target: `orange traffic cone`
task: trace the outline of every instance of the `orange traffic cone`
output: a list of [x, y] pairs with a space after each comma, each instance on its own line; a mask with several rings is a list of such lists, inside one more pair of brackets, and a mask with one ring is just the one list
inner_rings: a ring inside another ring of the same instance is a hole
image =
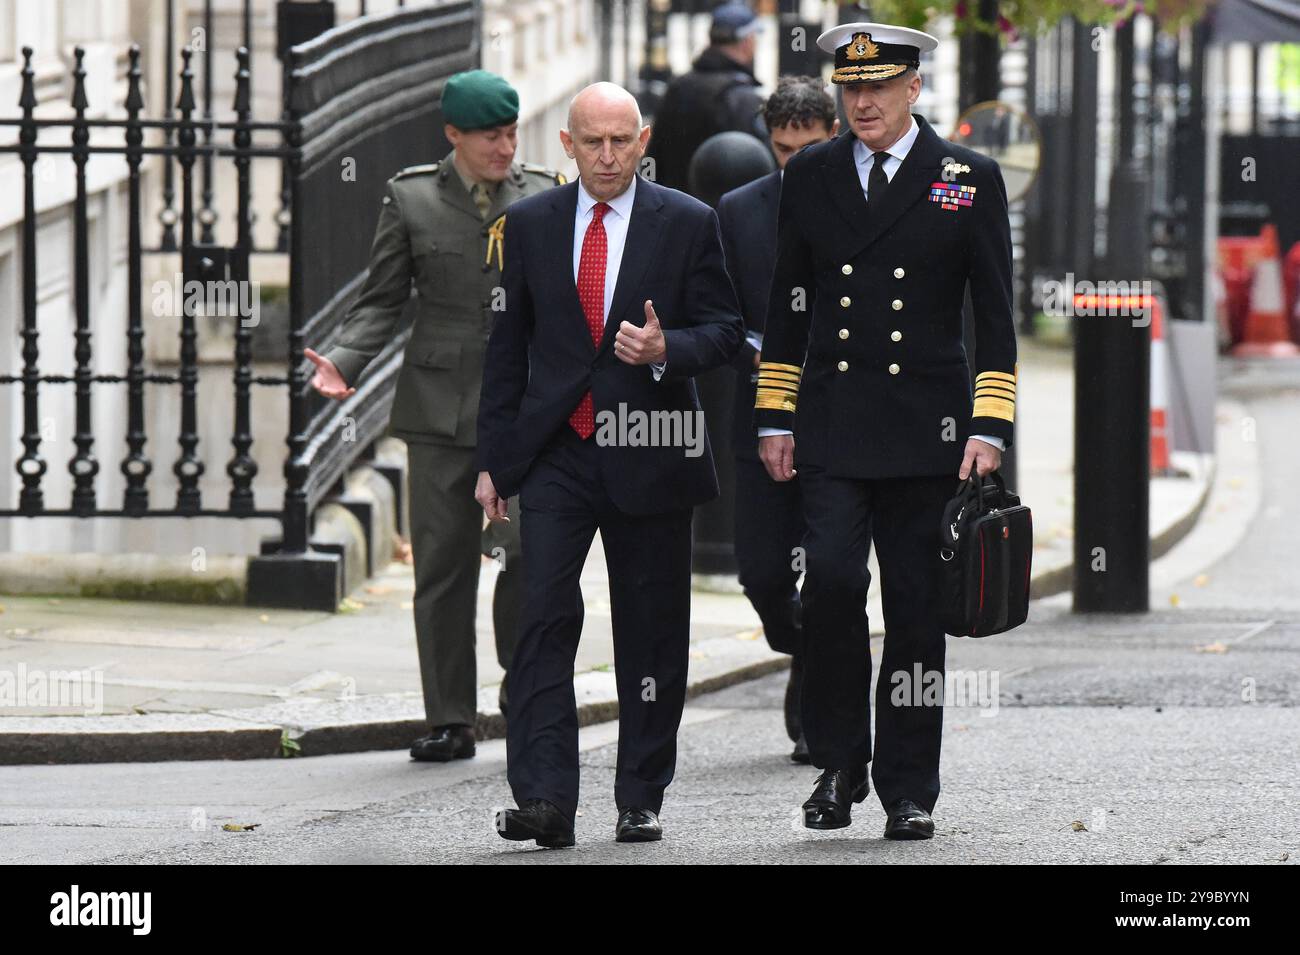
[[1300, 348], [1289, 339], [1287, 319], [1285, 315], [1283, 277], [1275, 229], [1269, 225], [1260, 234], [1269, 240], [1267, 255], [1256, 264], [1251, 292], [1250, 309], [1244, 327], [1242, 341], [1231, 350], [1235, 357], [1292, 357], [1300, 355]]

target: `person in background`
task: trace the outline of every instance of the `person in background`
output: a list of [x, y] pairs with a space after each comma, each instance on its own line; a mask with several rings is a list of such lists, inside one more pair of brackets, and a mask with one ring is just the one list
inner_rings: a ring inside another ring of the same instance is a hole
[[732, 130], [748, 132], [766, 143], [768, 135], [761, 116], [763, 97], [753, 72], [756, 38], [763, 25], [748, 5], [735, 1], [715, 8], [710, 31], [710, 44], [693, 63], [691, 71], [671, 81], [653, 121], [652, 133], [646, 154], [653, 162], [653, 182], [690, 193], [688, 176], [690, 160], [700, 145], [716, 133]]

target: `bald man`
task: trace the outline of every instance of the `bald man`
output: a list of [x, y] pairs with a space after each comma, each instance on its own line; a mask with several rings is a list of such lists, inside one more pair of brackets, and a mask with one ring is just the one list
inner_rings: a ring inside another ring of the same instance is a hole
[[597, 83], [574, 97], [561, 144], [580, 170], [578, 181], [512, 205], [505, 230], [504, 305], [488, 343], [478, 419], [479, 500], [491, 521], [506, 520], [508, 498], [519, 496], [525, 594], [520, 637], [510, 672], [511, 704], [507, 730], [508, 778], [519, 807], [497, 814], [500, 836], [550, 847], [573, 846], [579, 782], [578, 733], [572, 671], [584, 617], [579, 575], [598, 529], [608, 568], [620, 725], [615, 787], [618, 842], [642, 842], [662, 838], [658, 814], [675, 766], [676, 738], [686, 691], [690, 606], [692, 508], [717, 496], [718, 485], [693, 376], [729, 363], [742, 345], [742, 322], [724, 263], [716, 216], [707, 205], [637, 175], [649, 134], [633, 96], [613, 84]]

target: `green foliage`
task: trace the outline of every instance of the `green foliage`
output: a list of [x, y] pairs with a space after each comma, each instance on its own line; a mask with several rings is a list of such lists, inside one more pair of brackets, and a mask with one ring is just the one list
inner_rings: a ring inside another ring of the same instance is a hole
[[872, 20], [923, 30], [936, 18], [952, 15], [955, 19], [955, 30], [959, 35], [972, 31], [996, 33], [1011, 40], [1021, 34], [1037, 34], [1045, 32], [1065, 18], [1071, 17], [1084, 24], [1107, 25], [1141, 12], [1151, 14], [1164, 29], [1173, 30], [1193, 22], [1205, 14], [1211, 0], [1035, 0], [999, 0], [997, 21], [989, 22], [977, 18], [978, 0], [873, 0], [870, 6]]

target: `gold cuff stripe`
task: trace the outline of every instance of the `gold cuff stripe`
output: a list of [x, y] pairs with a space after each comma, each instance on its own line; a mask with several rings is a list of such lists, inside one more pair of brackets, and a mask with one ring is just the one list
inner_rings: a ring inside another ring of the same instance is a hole
[[990, 379], [999, 379], [1008, 382], [1014, 386], [1016, 382], [1016, 376], [1013, 374], [994, 371], [985, 371], [977, 374], [976, 379], [977, 383], [983, 380]]
[[972, 417], [989, 417], [1002, 419], [1010, 422], [1014, 422], [1014, 403], [1003, 399], [988, 397], [980, 397], [975, 400], [973, 408]]
[[760, 361], [759, 371], [779, 371], [790, 372], [801, 375], [802, 367], [797, 365], [765, 361]]
[[788, 379], [793, 380], [799, 380], [801, 376], [799, 372], [793, 372], [768, 369], [759, 369], [759, 377], [771, 377]]
[[790, 397], [772, 396], [760, 394], [756, 397], [755, 409], [765, 409], [795, 412], [796, 408], [796, 403], [794, 398]]
[[838, 83], [855, 82], [865, 80], [877, 80], [890, 78], [899, 75], [907, 69], [907, 65], [899, 64], [878, 64], [866, 66], [840, 67], [834, 70], [832, 74], [832, 81]]
[[790, 377], [781, 377], [759, 374], [758, 383], [761, 386], [766, 384], [775, 385], [785, 385], [797, 387], [800, 383], [798, 378]]
[[975, 397], [977, 398], [986, 396], [991, 397], [1004, 398], [1010, 401], [1014, 402], [1015, 398], [1014, 392], [990, 385], [979, 385], [975, 391]]

